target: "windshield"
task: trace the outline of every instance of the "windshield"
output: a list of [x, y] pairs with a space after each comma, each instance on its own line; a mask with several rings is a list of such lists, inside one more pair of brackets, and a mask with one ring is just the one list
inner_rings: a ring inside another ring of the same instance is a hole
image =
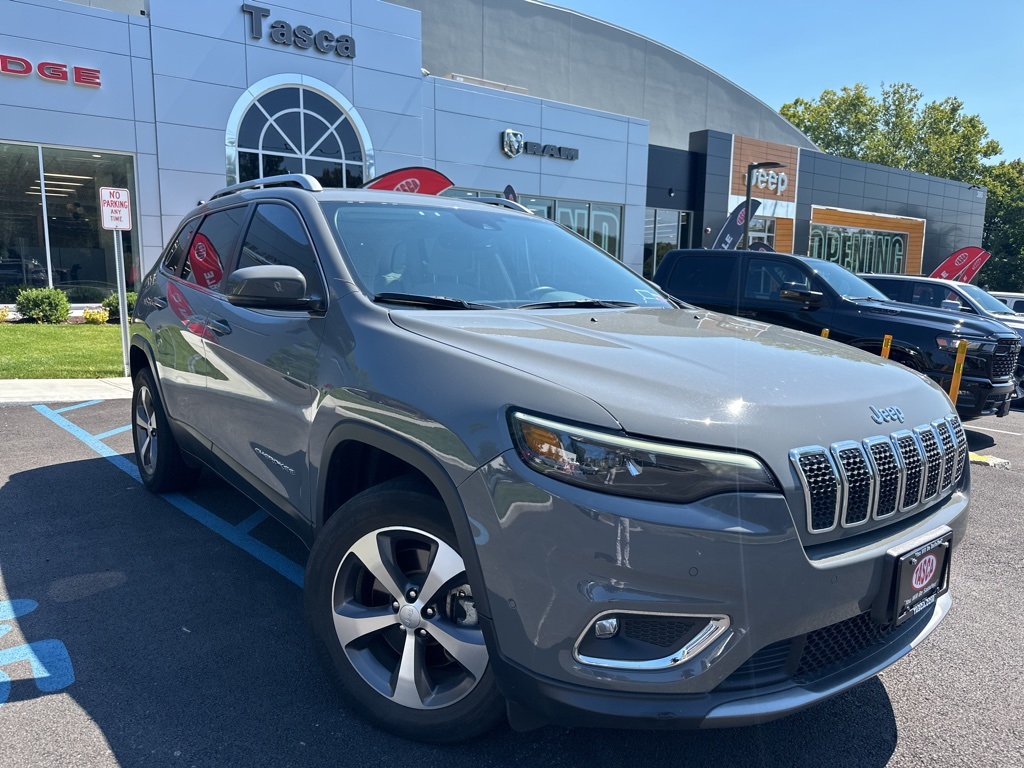
[[822, 279], [844, 298], [851, 299], [865, 298], [886, 301], [891, 301], [887, 296], [864, 280], [838, 264], [831, 262], [817, 260], [813, 261], [813, 268]]
[[983, 310], [992, 314], [1002, 314], [1015, 315], [1014, 311], [1004, 303], [977, 286], [970, 284], [961, 284], [957, 287], [964, 293], [974, 300]]
[[[594, 245], [548, 220], [489, 208], [438, 206], [426, 198], [423, 204], [343, 201], [322, 201], [321, 206], [344, 255], [364, 291], [385, 303], [399, 297], [442, 297], [466, 302], [466, 307], [533, 308], [584, 306], [675, 306], [666, 295]], [[439, 308], [455, 308], [459, 304], [407, 300], [395, 304]]]

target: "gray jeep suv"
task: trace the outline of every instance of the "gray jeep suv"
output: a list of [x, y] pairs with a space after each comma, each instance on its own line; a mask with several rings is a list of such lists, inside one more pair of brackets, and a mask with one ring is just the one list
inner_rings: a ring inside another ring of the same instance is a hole
[[135, 454], [145, 483], [155, 493], [183, 488], [207, 465], [269, 510], [311, 547], [305, 578], [305, 610], [316, 654], [360, 712], [383, 727], [410, 738], [442, 742], [474, 737], [505, 716], [520, 730], [547, 722], [622, 727], [713, 727], [758, 722], [793, 712], [866, 680], [917, 646], [948, 613], [950, 552], [966, 531], [969, 479], [965, 433], [946, 395], [925, 377], [868, 353], [791, 330], [696, 309], [674, 300], [575, 233], [509, 205], [360, 190], [322, 190], [313, 179], [299, 175], [228, 187], [187, 215], [141, 289], [131, 326]]

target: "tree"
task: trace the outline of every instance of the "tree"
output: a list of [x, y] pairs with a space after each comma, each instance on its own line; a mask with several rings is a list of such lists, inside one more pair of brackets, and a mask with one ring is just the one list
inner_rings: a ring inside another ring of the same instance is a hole
[[980, 116], [965, 113], [963, 101], [954, 97], [922, 104], [923, 93], [905, 82], [882, 87], [880, 99], [869, 94], [867, 86], [860, 83], [838, 91], [826, 90], [815, 100], [798, 99], [784, 105], [779, 112], [827, 153], [988, 187], [983, 245], [992, 255], [976, 281], [995, 290], [1024, 290], [1024, 161], [1019, 159], [988, 166], [985, 161], [1003, 152], [998, 142], [990, 137]]
[[985, 172], [984, 183], [988, 188], [988, 197], [986, 205], [985, 228], [982, 246], [992, 254], [976, 281], [978, 285], [987, 286], [993, 290], [1016, 291], [1024, 290], [1024, 199], [1024, 161], [1017, 159], [988, 167]]
[[780, 113], [801, 130], [825, 152], [841, 156], [970, 183], [979, 183], [984, 180], [986, 167], [983, 161], [1002, 153], [999, 143], [989, 137], [987, 129], [979, 116], [964, 113], [964, 103], [954, 96], [922, 105], [923, 94], [908, 83], [883, 84], [880, 99], [870, 95], [865, 84], [859, 83], [839, 91], [825, 90], [818, 99], [807, 100], [799, 98], [781, 107]]

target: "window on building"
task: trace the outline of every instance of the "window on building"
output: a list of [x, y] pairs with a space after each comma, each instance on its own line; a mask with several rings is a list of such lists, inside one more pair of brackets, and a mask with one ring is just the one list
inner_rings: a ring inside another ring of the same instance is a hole
[[105, 230], [100, 226], [99, 191], [101, 187], [125, 188], [135, 195], [134, 161], [130, 156], [88, 150], [56, 148], [0, 142], [0, 303], [11, 303], [23, 287], [55, 287], [65, 291], [73, 304], [99, 302], [117, 290], [114, 237], [122, 237], [127, 290], [134, 291], [140, 278], [138, 227], [124, 233]]
[[643, 275], [649, 279], [653, 277], [663, 256], [672, 249], [689, 247], [689, 213], [684, 211], [647, 208], [645, 215], [644, 252]]
[[324, 187], [360, 187], [368, 177], [366, 140], [352, 115], [338, 103], [317, 90], [304, 86], [284, 85], [266, 91], [245, 107], [235, 127], [229, 126], [229, 146], [232, 133], [237, 151], [237, 181], [291, 173], [305, 173], [316, 177]]
[[[618, 205], [554, 199], [550, 198], [521, 195], [518, 202], [540, 216], [557, 221], [591, 241], [616, 258], [622, 260], [622, 248], [621, 244], [623, 207]], [[502, 197], [501, 193], [460, 188], [451, 188], [442, 193], [442, 196], [465, 199], [489, 197]]]
[[769, 246], [772, 250], [775, 250], [775, 237], [776, 221], [774, 218], [754, 217], [750, 221], [748, 245], [755, 242], [762, 242]]

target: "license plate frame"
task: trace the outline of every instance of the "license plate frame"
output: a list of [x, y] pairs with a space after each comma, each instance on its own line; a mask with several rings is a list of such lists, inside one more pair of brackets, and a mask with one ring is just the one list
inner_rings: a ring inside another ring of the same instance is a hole
[[872, 611], [875, 620], [884, 625], [898, 627], [934, 604], [949, 588], [953, 531], [947, 526], [942, 526], [896, 548], [890, 549], [886, 554], [881, 591]]

